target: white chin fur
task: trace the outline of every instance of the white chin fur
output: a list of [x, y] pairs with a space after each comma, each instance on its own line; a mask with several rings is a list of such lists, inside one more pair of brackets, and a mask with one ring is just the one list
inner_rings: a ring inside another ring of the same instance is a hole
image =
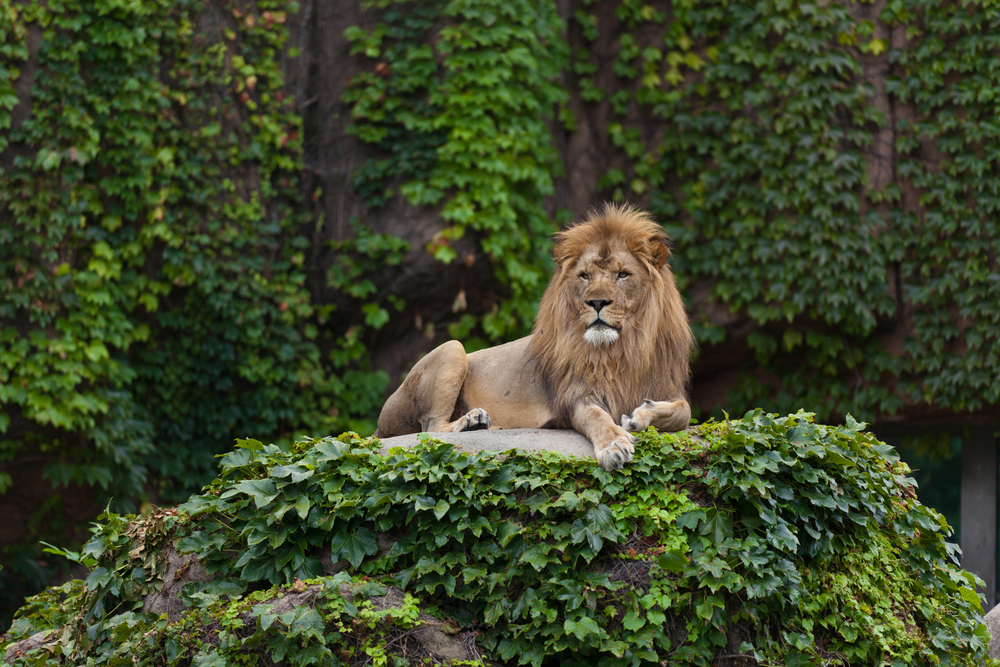
[[585, 330], [584, 339], [589, 343], [597, 347], [614, 343], [619, 338], [619, 332], [615, 329], [605, 326], [598, 326], [596, 327], [590, 327]]

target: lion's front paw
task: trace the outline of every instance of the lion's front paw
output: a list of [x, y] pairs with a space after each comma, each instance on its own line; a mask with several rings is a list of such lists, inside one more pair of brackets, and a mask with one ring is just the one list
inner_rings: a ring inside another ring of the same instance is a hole
[[645, 430], [645, 429], [640, 422], [629, 415], [622, 415], [620, 422], [621, 427], [628, 431], [633, 433]]
[[594, 452], [600, 466], [604, 469], [609, 471], [622, 468], [627, 463], [632, 460], [634, 451], [633, 440], [630, 436], [618, 436], [603, 449], [599, 451]]
[[487, 429], [491, 428], [491, 419], [486, 411], [480, 408], [476, 408], [464, 415], [460, 420], [458, 431], [469, 431]]
[[643, 403], [633, 410], [631, 415], [622, 415], [620, 423], [625, 430], [633, 433], [644, 431], [648, 428], [652, 420], [653, 413], [651, 409], [655, 406], [655, 402], [649, 399], [644, 399]]

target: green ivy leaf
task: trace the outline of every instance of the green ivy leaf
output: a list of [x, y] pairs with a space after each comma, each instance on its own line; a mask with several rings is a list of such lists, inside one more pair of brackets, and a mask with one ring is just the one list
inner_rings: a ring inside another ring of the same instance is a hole
[[577, 639], [582, 640], [586, 637], [593, 634], [603, 634], [603, 632], [595, 620], [584, 615], [576, 620], [570, 619], [566, 619], [563, 625], [565, 632], [575, 635]]
[[379, 551], [375, 534], [366, 527], [361, 527], [352, 532], [342, 532], [335, 535], [331, 541], [331, 559], [335, 562], [342, 560], [348, 560], [352, 567], [357, 568], [366, 556], [374, 555]]
[[257, 508], [260, 509], [273, 501], [280, 493], [277, 489], [274, 481], [269, 479], [256, 479], [240, 482], [235, 484], [230, 488], [230, 492], [246, 493], [252, 497]]
[[708, 536], [714, 543], [720, 543], [728, 537], [732, 536], [732, 520], [724, 513], [715, 508], [709, 508], [706, 512], [706, 517], [700, 525], [699, 534]]
[[789, 529], [787, 525], [783, 523], [772, 527], [767, 530], [767, 539], [778, 548], [784, 551], [794, 552], [799, 546], [799, 540]]
[[689, 560], [685, 549], [666, 552], [657, 558], [657, 563], [659, 567], [665, 571], [672, 572], [679, 575], [688, 566]]
[[595, 553], [599, 552], [603, 545], [602, 537], [616, 540], [619, 535], [614, 523], [614, 517], [609, 507], [601, 503], [598, 507], [589, 508], [582, 519], [578, 519], [572, 524], [571, 537], [575, 543], [586, 541]]
[[646, 619], [635, 611], [629, 611], [626, 615], [623, 621], [623, 627], [632, 632], [636, 632], [646, 625]]

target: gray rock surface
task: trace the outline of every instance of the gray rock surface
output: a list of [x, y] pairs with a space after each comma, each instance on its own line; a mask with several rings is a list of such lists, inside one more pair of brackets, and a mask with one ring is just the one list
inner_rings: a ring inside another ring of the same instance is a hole
[[54, 644], [60, 640], [61, 632], [57, 629], [39, 632], [23, 640], [11, 644], [6, 650], [3, 656], [2, 663], [12, 664], [16, 659], [21, 657], [27, 652]]
[[[481, 661], [481, 657], [475, 644], [475, 633], [471, 631], [462, 631], [453, 623], [447, 623], [421, 611], [419, 615], [419, 624], [412, 629], [413, 636], [421, 646], [418, 650], [413, 651], [414, 657], [427, 653], [440, 660], [457, 661]], [[376, 609], [401, 608], [404, 603], [405, 595], [403, 591], [391, 586], [385, 595], [371, 598], [371, 602]], [[341, 594], [350, 599], [349, 593], [342, 587]]]
[[[470, 453], [484, 451], [504, 451], [512, 449], [519, 449], [527, 452], [552, 451], [571, 456], [593, 459], [593, 445], [581, 434], [573, 430], [519, 428], [521, 429], [497, 429], [481, 430], [453, 433], [431, 433], [432, 437], [455, 445], [457, 449]], [[396, 447], [408, 448], [417, 445], [419, 433], [382, 439], [382, 452], [387, 453], [389, 449]]]
[[168, 559], [168, 566], [163, 578], [163, 585], [161, 589], [146, 596], [143, 605], [143, 613], [166, 614], [170, 620], [178, 620], [187, 608], [181, 600], [181, 590], [184, 584], [191, 582], [206, 582], [212, 579], [203, 566], [194, 555], [182, 555], [177, 553], [175, 549], [171, 547], [167, 555]]
[[991, 611], [986, 614], [984, 619], [991, 636], [988, 651], [989, 657], [1000, 659], [1000, 605], [996, 605]]

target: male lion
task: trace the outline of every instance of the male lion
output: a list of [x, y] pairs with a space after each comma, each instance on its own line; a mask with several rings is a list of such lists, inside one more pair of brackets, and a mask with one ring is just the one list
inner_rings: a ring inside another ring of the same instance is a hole
[[[380, 415], [376, 435], [382, 438], [421, 431], [450, 432], [489, 428], [573, 428], [593, 442], [596, 461], [606, 470], [618, 469], [633, 458], [633, 438], [630, 434], [652, 425], [661, 430], [678, 431], [689, 425], [690, 407], [684, 398], [693, 339], [681, 299], [668, 263], [668, 238], [648, 214], [633, 208], [608, 205], [582, 222], [556, 235], [554, 257], [557, 267], [541, 301], [531, 336], [467, 355], [458, 340], [440, 345], [417, 363], [399, 388], [389, 397]], [[620, 424], [612, 416], [621, 414]]]

